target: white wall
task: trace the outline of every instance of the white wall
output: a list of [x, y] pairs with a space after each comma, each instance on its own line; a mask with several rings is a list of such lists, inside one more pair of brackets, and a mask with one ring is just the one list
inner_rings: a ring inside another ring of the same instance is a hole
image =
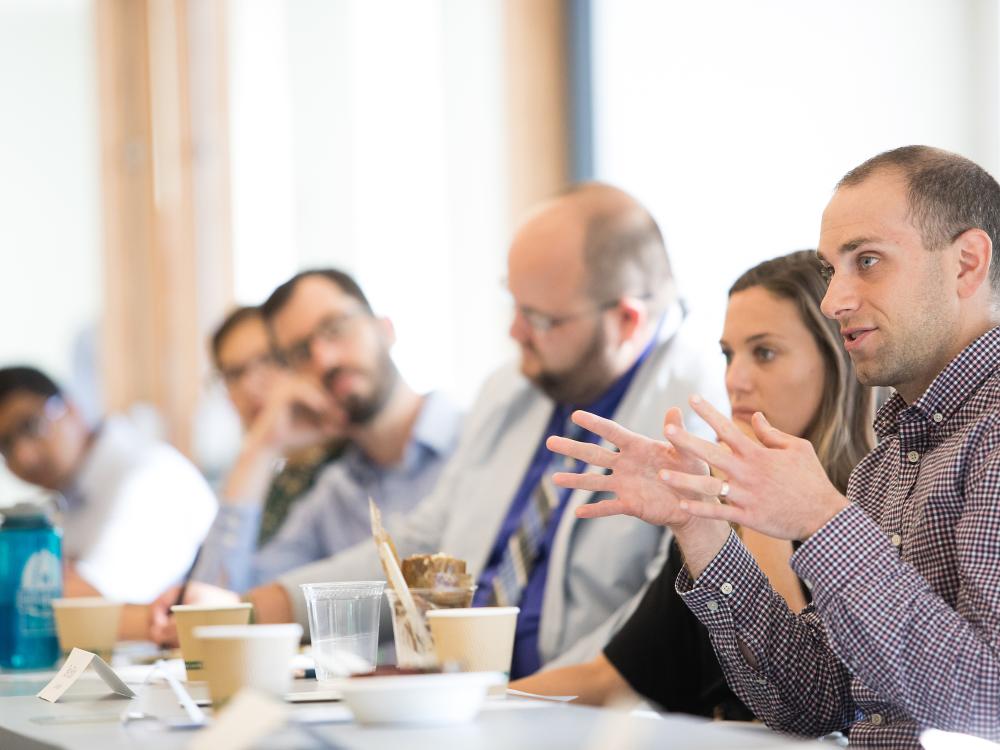
[[[0, 319], [0, 365], [27, 363], [36, 365], [71, 386], [73, 343], [82, 329], [97, 322], [101, 294], [99, 165], [94, 17], [89, 0], [0, 0], [0, 153]], [[0, 466], [0, 505], [28, 492]]]
[[508, 237], [502, 75], [501, 0], [471, 3], [449, 0], [414, 3], [403, 0], [312, 0], [239, 2], [230, 2], [231, 115], [236, 291], [240, 303], [259, 303], [271, 289], [299, 268], [334, 265], [355, 273], [378, 312], [393, 318], [399, 339], [394, 354], [405, 376], [419, 389], [442, 388], [467, 402], [485, 375], [509, 352], [506, 334], [508, 312], [499, 287]]
[[597, 174], [639, 195], [660, 219], [686, 296], [720, 322], [728, 286], [744, 269], [763, 259], [816, 244], [821, 213], [836, 181], [845, 171], [880, 151], [911, 143], [925, 143], [960, 152], [998, 175], [998, 25], [996, 0], [753, 0], [648, 0], [594, 0], [595, 145]]

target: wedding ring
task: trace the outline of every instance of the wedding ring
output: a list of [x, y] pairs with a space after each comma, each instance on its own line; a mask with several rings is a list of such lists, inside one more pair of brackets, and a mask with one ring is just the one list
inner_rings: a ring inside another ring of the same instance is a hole
[[723, 480], [722, 483], [721, 488], [718, 494], [718, 498], [721, 500], [725, 500], [730, 492], [730, 485], [727, 481]]

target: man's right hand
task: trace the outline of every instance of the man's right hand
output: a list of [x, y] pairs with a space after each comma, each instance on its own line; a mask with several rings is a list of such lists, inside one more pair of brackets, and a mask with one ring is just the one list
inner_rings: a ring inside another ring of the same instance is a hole
[[[149, 607], [149, 638], [155, 643], [165, 646], [177, 646], [176, 627], [169, 608], [178, 603], [177, 599], [180, 592], [180, 586], [172, 586], [161, 594]], [[236, 593], [200, 582], [192, 581], [186, 586], [183, 604], [233, 604], [241, 601]]]
[[342, 434], [347, 422], [342, 409], [332, 397], [319, 385], [306, 377], [290, 373], [284, 373], [279, 376], [264, 407], [250, 427], [245, 442], [247, 448], [279, 455], [289, 451], [327, 441]]

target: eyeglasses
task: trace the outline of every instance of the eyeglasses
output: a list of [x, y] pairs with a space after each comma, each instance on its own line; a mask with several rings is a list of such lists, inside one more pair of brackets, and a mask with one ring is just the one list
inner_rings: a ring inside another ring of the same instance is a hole
[[363, 313], [359, 310], [354, 311], [326, 318], [320, 321], [311, 333], [289, 347], [280, 352], [281, 359], [288, 366], [294, 369], [300, 369], [307, 365], [311, 358], [313, 345], [317, 342], [324, 343], [335, 343], [345, 339], [356, 321]]
[[52, 424], [67, 414], [68, 408], [62, 398], [56, 394], [46, 399], [40, 412], [26, 416], [9, 434], [0, 436], [0, 455], [5, 461], [9, 461], [21, 439], [35, 441], [43, 439], [49, 435]]
[[516, 306], [515, 308], [534, 331], [540, 333], [544, 333], [577, 319], [603, 312], [618, 305], [620, 300], [616, 299], [576, 313], [560, 316], [549, 315], [524, 306]]
[[249, 375], [265, 370], [269, 370], [279, 367], [280, 363], [277, 356], [273, 353], [268, 352], [257, 356], [242, 364], [220, 368], [218, 374], [227, 387], [232, 387], [238, 385], [240, 381]]

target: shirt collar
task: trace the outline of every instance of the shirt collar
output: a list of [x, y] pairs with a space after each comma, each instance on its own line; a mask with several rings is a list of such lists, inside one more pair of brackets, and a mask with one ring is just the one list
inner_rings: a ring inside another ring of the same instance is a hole
[[945, 423], [990, 374], [996, 371], [1000, 356], [1000, 327], [994, 327], [975, 340], [959, 353], [931, 383], [925, 391], [911, 406], [896, 392], [879, 410], [874, 423], [877, 435], [882, 438], [897, 431], [900, 418], [911, 414], [940, 425]]
[[412, 440], [439, 455], [449, 454], [453, 449], [457, 441], [461, 422], [461, 412], [442, 392], [430, 392], [424, 398], [424, 402], [414, 426]]

